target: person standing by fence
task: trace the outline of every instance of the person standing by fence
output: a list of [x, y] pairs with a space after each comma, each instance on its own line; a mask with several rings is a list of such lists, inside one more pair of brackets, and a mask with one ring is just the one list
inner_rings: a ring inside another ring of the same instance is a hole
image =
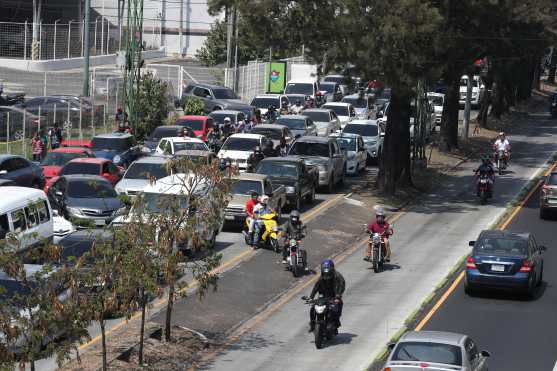
[[60, 130], [58, 123], [54, 123], [54, 127], [50, 129], [49, 134], [50, 149], [54, 149], [59, 148], [63, 139], [61, 128]]
[[38, 132], [36, 132], [33, 137], [31, 142], [32, 152], [33, 161], [41, 161], [43, 152], [43, 143], [40, 137]]

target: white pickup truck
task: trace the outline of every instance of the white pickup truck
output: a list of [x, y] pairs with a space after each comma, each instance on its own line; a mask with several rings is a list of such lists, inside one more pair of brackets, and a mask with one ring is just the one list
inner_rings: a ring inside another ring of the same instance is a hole
[[[472, 88], [471, 103], [472, 107], [476, 107], [479, 106], [480, 96], [481, 81], [479, 76], [473, 76], [472, 84]], [[467, 94], [468, 75], [463, 75], [460, 82], [459, 97], [459, 103], [461, 106], [465, 105]]]

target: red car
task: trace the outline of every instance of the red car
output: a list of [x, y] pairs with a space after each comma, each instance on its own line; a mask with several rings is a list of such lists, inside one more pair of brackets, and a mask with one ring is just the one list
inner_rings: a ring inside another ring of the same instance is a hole
[[92, 147], [91, 140], [81, 140], [77, 139], [73, 140], [63, 139], [61, 143], [62, 148], [63, 147], [81, 147], [90, 148]]
[[213, 130], [214, 126], [214, 122], [212, 118], [208, 116], [185, 115], [177, 119], [175, 125], [184, 126], [190, 127], [194, 132], [197, 137], [204, 141], [205, 141], [208, 133]]
[[48, 152], [45, 158], [41, 161], [40, 165], [43, 171], [44, 176], [47, 181], [52, 178], [58, 176], [63, 166], [70, 161], [77, 158], [90, 158], [95, 157], [94, 153], [90, 150], [86, 148], [74, 147], [61, 147]]
[[[121, 167], [114, 165], [112, 161], [104, 158], [78, 158], [68, 162], [60, 171], [59, 176], [76, 174], [97, 175], [101, 176], [108, 180], [113, 186], [121, 179], [124, 169]], [[48, 180], [44, 189], [46, 193], [49, 187], [57, 181], [58, 177], [55, 177]]]

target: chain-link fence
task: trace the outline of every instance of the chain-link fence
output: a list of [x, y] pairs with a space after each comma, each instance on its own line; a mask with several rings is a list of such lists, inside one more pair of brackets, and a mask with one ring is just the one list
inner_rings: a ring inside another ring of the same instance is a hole
[[[88, 30], [90, 37], [90, 55], [95, 56], [113, 54], [124, 47], [126, 28], [111, 23], [104, 17], [97, 17], [94, 21], [90, 22], [88, 27], [84, 27], [84, 22], [70, 21], [66, 23], [56, 22], [52, 24], [26, 22], [22, 23], [0, 22], [0, 57], [5, 57], [22, 59], [51, 60], [80, 57], [84, 56], [84, 31]], [[158, 49], [161, 45], [161, 30], [160, 21], [155, 20], [151, 21], [147, 20], [144, 22], [143, 35], [145, 50]]]

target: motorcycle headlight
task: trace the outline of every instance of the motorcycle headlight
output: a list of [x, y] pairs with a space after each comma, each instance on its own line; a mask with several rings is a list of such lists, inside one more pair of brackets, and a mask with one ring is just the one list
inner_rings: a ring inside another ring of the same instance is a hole
[[116, 155], [115, 157], [114, 155], [113, 162], [114, 164], [118, 164], [121, 163], [122, 159], [120, 155]]
[[295, 193], [296, 191], [295, 187], [288, 186], [290, 187], [286, 187], [286, 193]]
[[315, 307], [315, 311], [317, 314], [321, 314], [325, 311], [326, 307], [325, 305], [316, 305]]

